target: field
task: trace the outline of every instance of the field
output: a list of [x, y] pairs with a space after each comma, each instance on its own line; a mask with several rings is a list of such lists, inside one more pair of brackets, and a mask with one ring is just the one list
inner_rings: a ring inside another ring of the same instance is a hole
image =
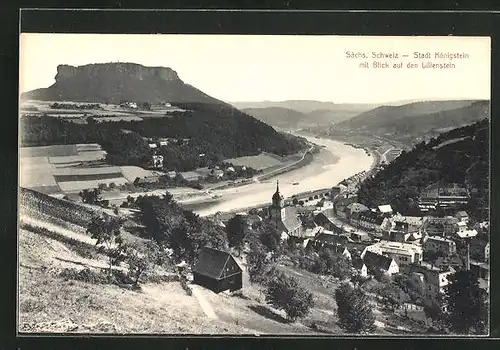
[[86, 119], [89, 115], [99, 121], [115, 121], [124, 120], [129, 121], [136, 120], [140, 121], [144, 118], [159, 117], [168, 117], [168, 113], [176, 111], [184, 112], [184, 110], [174, 106], [170, 107], [162, 106], [153, 106], [151, 110], [143, 110], [123, 107], [115, 104], [99, 104], [99, 108], [93, 108], [83, 109], [66, 107], [68, 108], [51, 108], [52, 103], [85, 105], [89, 103], [82, 102], [66, 101], [45, 101], [30, 100], [22, 102], [20, 108], [21, 114], [32, 115], [37, 115], [44, 114], [56, 117], [63, 118], [76, 123], [86, 123]]
[[129, 181], [123, 175], [121, 168], [108, 166], [95, 166], [105, 158], [105, 152], [101, 150], [100, 146], [96, 144], [79, 144], [77, 145], [58, 145], [39, 147], [26, 147], [20, 149], [20, 186], [33, 189], [46, 194], [65, 194], [77, 192], [87, 188], [93, 188], [97, 187], [99, 183], [109, 183], [113, 182], [117, 185], [123, 184]]
[[247, 166], [253, 168], [257, 170], [263, 170], [272, 167], [280, 167], [285, 165], [284, 162], [279, 160], [278, 157], [265, 154], [262, 154], [254, 156], [248, 156], [229, 159], [226, 159], [225, 162], [231, 163], [238, 166]]

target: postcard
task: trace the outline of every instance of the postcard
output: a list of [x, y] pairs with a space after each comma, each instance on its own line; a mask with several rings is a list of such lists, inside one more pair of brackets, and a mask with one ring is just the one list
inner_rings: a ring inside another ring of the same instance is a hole
[[22, 33], [20, 39], [18, 298], [18, 334], [109, 335], [278, 335], [338, 337], [371, 335], [387, 337], [472, 336], [489, 335], [489, 248], [491, 39], [486, 37], [287, 35], [76, 34]]

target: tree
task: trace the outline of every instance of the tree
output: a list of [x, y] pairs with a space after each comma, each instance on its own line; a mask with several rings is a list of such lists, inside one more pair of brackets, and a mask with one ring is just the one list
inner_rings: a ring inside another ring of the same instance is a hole
[[96, 239], [96, 245], [104, 246], [109, 258], [109, 273], [111, 276], [112, 270], [112, 266], [117, 264], [124, 259], [123, 254], [124, 249], [123, 244], [123, 240], [121, 234], [121, 228], [123, 224], [123, 219], [119, 217], [109, 216], [93, 216], [87, 227], [87, 233], [94, 239]]
[[242, 246], [246, 235], [246, 227], [247, 223], [244, 217], [240, 215], [236, 215], [230, 219], [226, 227], [227, 236], [228, 238], [229, 246], [237, 248], [240, 253], [240, 251]]
[[281, 236], [273, 223], [267, 222], [258, 227], [258, 231], [260, 232], [259, 237], [261, 242], [269, 251], [274, 252], [279, 252], [281, 241]]
[[337, 252], [332, 249], [327, 248], [320, 250], [319, 255], [317, 262], [317, 273], [329, 273], [338, 278], [350, 278], [352, 274], [351, 265], [348, 259], [347, 259], [338, 252]]
[[314, 304], [312, 293], [309, 292], [299, 284], [295, 278], [289, 277], [282, 273], [278, 273], [268, 283], [266, 291], [266, 302], [276, 308], [284, 310], [289, 320], [294, 321], [298, 318], [305, 317], [310, 311]]
[[161, 249], [158, 244], [153, 241], [148, 241], [145, 243], [130, 243], [124, 247], [126, 256], [125, 261], [129, 267], [128, 275], [133, 281], [136, 286], [138, 285], [140, 277], [152, 269], [156, 265], [161, 263], [163, 257], [161, 253]]
[[371, 305], [368, 297], [362, 289], [358, 287], [354, 287], [348, 283], [344, 283], [335, 290], [335, 296], [337, 307], [337, 313], [339, 317], [339, 323], [340, 327], [349, 333], [359, 333], [369, 331], [373, 329], [375, 318], [372, 305]]
[[251, 283], [260, 283], [264, 284], [268, 281], [269, 277], [273, 275], [274, 271], [274, 266], [269, 260], [265, 249], [262, 244], [256, 243], [252, 243], [250, 246], [250, 250], [247, 255], [246, 259], [247, 263], [247, 270], [249, 277]]
[[486, 292], [479, 287], [479, 282], [476, 276], [470, 271], [463, 270], [455, 273], [448, 278], [449, 282], [445, 289], [445, 298], [447, 307], [449, 323], [452, 330], [461, 334], [477, 333], [481, 334], [486, 332], [488, 315], [487, 311], [486, 296]]
[[84, 203], [91, 204], [97, 204], [102, 201], [101, 194], [101, 189], [97, 188], [93, 189], [94, 190], [85, 189], [79, 193], [79, 195], [82, 199], [83, 204]]

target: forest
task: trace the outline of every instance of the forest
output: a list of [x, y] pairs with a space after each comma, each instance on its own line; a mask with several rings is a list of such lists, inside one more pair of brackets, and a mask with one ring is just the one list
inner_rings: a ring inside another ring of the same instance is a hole
[[421, 215], [417, 202], [419, 195], [427, 186], [437, 183], [456, 183], [464, 185], [468, 190], [471, 196], [467, 209], [476, 220], [484, 220], [488, 218], [489, 191], [489, 119], [484, 119], [475, 123], [443, 133], [427, 142], [418, 143], [410, 152], [404, 152], [372, 177], [366, 180], [361, 186], [358, 192], [358, 200], [369, 207], [389, 203], [396, 210], [403, 214], [410, 215]]
[[263, 151], [283, 156], [295, 153], [307, 148], [306, 140], [289, 135], [279, 133], [269, 126], [227, 105], [192, 103], [182, 103], [178, 106], [189, 111], [181, 113], [174, 113], [163, 118], [145, 118], [139, 121], [101, 121], [89, 115], [88, 124], [78, 124], [58, 118], [41, 115], [23, 115], [21, 119], [21, 147], [40, 146], [56, 144], [99, 143], [108, 154], [108, 162], [117, 165], [133, 165], [144, 166], [152, 154], [144, 138], [167, 138], [190, 139], [187, 143], [173, 143], [161, 147], [160, 152], [163, 156], [165, 169], [185, 171], [221, 163], [225, 159], [258, 154]]

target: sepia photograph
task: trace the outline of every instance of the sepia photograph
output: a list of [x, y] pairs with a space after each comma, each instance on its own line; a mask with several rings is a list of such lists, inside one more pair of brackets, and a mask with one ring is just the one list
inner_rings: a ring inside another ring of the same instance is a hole
[[19, 59], [18, 330], [19, 334], [107, 335], [249, 335], [342, 337], [486, 336], [490, 333], [490, 139], [491, 41], [490, 37], [291, 35], [110, 34], [21, 33]]

